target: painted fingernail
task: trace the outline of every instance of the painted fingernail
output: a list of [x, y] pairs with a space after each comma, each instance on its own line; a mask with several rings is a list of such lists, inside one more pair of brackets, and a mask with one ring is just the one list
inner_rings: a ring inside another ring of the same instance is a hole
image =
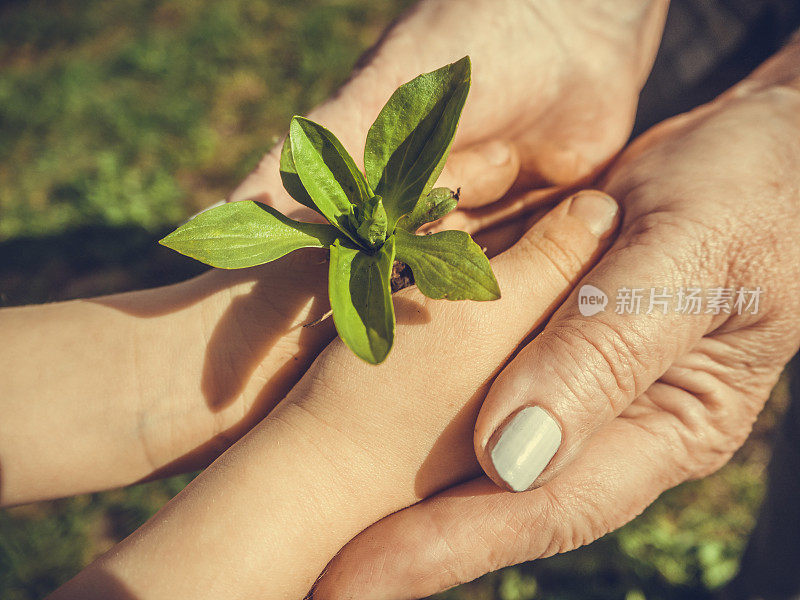
[[562, 433], [558, 424], [548, 412], [538, 406], [520, 408], [495, 435], [496, 440], [490, 451], [490, 458], [497, 474], [514, 492], [526, 491], [540, 475], [556, 453], [561, 443]]
[[598, 191], [585, 191], [577, 194], [573, 198], [568, 211], [570, 215], [575, 217], [583, 222], [591, 232], [598, 236], [608, 233], [612, 228], [619, 209], [618, 205], [610, 196]]
[[511, 159], [511, 151], [508, 143], [503, 141], [498, 140], [488, 143], [482, 150], [483, 155], [488, 163], [492, 166], [502, 166], [508, 163]]

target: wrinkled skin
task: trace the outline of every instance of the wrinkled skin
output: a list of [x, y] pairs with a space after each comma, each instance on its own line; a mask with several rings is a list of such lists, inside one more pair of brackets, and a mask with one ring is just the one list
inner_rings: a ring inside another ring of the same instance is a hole
[[631, 145], [606, 177], [603, 188], [619, 200], [625, 213], [620, 236], [598, 266], [583, 280], [611, 293], [621, 287], [761, 287], [764, 291], [757, 315], [620, 315], [610, 310], [591, 317], [581, 317], [574, 293], [535, 340], [524, 349], [495, 381], [478, 419], [475, 442], [479, 458], [486, 469], [484, 446], [493, 426], [520, 402], [545, 405], [564, 428], [563, 445], [532, 491], [516, 494], [500, 491], [487, 477], [468, 482], [388, 517], [360, 534], [333, 560], [317, 588], [315, 598], [415, 598], [431, 594], [503, 566], [567, 551], [592, 541], [629, 521], [666, 489], [688, 479], [704, 477], [722, 466], [745, 440], [774, 383], [800, 342], [800, 215], [800, 44], [794, 44], [744, 82], [712, 103], [657, 126]]

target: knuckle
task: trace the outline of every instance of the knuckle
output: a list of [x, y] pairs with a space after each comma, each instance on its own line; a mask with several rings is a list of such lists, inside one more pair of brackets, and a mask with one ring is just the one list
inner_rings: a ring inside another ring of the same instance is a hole
[[702, 392], [691, 389], [691, 382], [685, 382], [686, 388], [672, 387], [676, 382], [665, 382], [656, 389], [650, 390], [643, 395], [643, 401], [651, 404], [662, 416], [656, 421], [651, 421], [646, 430], [657, 438], [665, 449], [663, 461], [663, 472], [669, 474], [669, 478], [662, 487], [670, 487], [685, 480], [701, 478], [711, 474], [727, 463], [748, 437], [763, 400], [759, 402], [748, 394], [737, 393], [719, 388], [713, 391]]
[[534, 258], [542, 259], [568, 283], [572, 283], [582, 271], [585, 261], [572, 249], [568, 240], [562, 239], [553, 231], [546, 230], [539, 234], [521, 239], [522, 249]]
[[[562, 359], [557, 362], [556, 375], [567, 385], [573, 400], [587, 412], [596, 415], [598, 394], [609, 413], [609, 417], [619, 414], [631, 398], [635, 397], [642, 386], [640, 379], [645, 366], [644, 342], [632, 326], [624, 330], [606, 323], [600, 319], [589, 321], [570, 319], [558, 323], [544, 332], [545, 342], [559, 347], [552, 354]], [[576, 380], [576, 373], [580, 378]]]
[[551, 522], [558, 524], [541, 556], [543, 558], [577, 549], [594, 541], [615, 528], [607, 516], [607, 508], [602, 491], [585, 488], [570, 492], [561, 487], [551, 490], [545, 487], [539, 489], [547, 496], [546, 511]]
[[727, 463], [742, 444], [750, 430], [750, 425], [747, 426], [743, 436], [733, 435], [729, 432], [722, 430], [712, 422], [707, 422], [701, 425], [696, 425], [690, 428], [686, 427], [679, 431], [677, 440], [674, 444], [676, 451], [673, 455], [683, 457], [682, 461], [673, 460], [673, 469], [682, 475], [682, 480], [701, 479], [714, 473]]
[[[506, 506], [500, 518], [501, 527], [497, 528], [493, 540], [487, 540], [487, 547], [497, 547], [497, 551], [492, 551], [489, 560], [493, 571], [510, 565], [537, 559], [545, 556], [550, 541], [557, 528], [557, 521], [550, 518], [552, 512], [547, 502], [532, 502], [521, 508], [518, 504], [513, 508]], [[495, 512], [495, 519], [499, 513]]]
[[712, 276], [719, 281], [727, 278], [731, 228], [728, 224], [710, 219], [706, 221], [690, 214], [668, 210], [658, 210], [636, 216], [627, 224], [623, 235], [625, 248], [638, 252], [652, 253], [666, 272], [661, 274], [669, 276], [672, 281], [690, 283], [698, 283], [706, 281]]
[[[446, 510], [434, 510], [422, 518], [426, 518], [432, 533], [432, 539], [437, 540], [431, 546], [427, 554], [429, 560], [423, 561], [417, 566], [416, 583], [427, 589], [444, 589], [460, 584], [475, 578], [475, 562], [453, 536], [452, 517]], [[503, 545], [490, 540], [483, 546], [491, 552], [494, 547], [502, 551]], [[473, 535], [481, 536], [479, 527], [473, 528], [468, 524]], [[406, 555], [413, 555], [416, 548], [411, 544]], [[495, 568], [490, 554], [490, 563], [487, 567]], [[398, 537], [402, 539], [402, 532], [398, 532]], [[483, 560], [479, 566], [484, 567]]]

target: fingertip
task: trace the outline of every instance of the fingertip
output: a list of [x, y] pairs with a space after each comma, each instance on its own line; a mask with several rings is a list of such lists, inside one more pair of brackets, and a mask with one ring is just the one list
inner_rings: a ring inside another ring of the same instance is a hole
[[569, 204], [567, 214], [581, 222], [589, 231], [600, 239], [604, 239], [614, 231], [618, 222], [619, 212], [619, 205], [612, 197], [605, 193], [597, 190], [584, 190], [574, 195], [567, 200]]
[[486, 205], [503, 197], [513, 184], [519, 174], [520, 160], [515, 145], [505, 140], [494, 140], [452, 153], [437, 183], [439, 185], [461, 190], [459, 204], [463, 208], [473, 208]]
[[[605, 193], [592, 190], [584, 190], [563, 200], [532, 225], [515, 244], [493, 261], [493, 268], [501, 286], [512, 287], [520, 291], [524, 288], [529, 292], [533, 284], [541, 295], [552, 294], [555, 299], [569, 292], [570, 287], [584, 274], [608, 245], [619, 221], [619, 209], [617, 203]], [[530, 277], [522, 276], [529, 273]]]
[[516, 154], [512, 145], [508, 142], [504, 140], [494, 140], [477, 149], [477, 151], [490, 167], [504, 167], [513, 163]]
[[563, 435], [561, 426], [554, 416], [548, 410], [536, 405], [505, 406], [501, 403], [491, 402], [485, 406], [486, 415], [482, 415], [480, 429], [476, 430], [475, 443], [477, 457], [486, 475], [502, 488], [515, 493], [527, 491], [533, 488], [537, 480], [556, 454], [561, 445]]

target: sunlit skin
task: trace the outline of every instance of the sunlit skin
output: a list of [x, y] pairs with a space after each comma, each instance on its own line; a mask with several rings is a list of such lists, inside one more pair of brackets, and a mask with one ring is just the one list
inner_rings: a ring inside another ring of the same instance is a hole
[[[393, 90], [402, 82], [469, 54], [473, 64], [472, 88], [448, 162], [436, 185], [461, 189], [461, 208], [477, 207], [497, 200], [516, 182], [521, 189], [541, 188], [552, 192], [591, 176], [623, 146], [632, 128], [639, 93], [649, 73], [659, 43], [668, 4], [665, 0], [644, 1], [634, 0], [560, 2], [529, 0], [423, 0], [407, 12], [363, 59], [350, 80], [332, 98], [310, 112], [309, 117], [331, 129], [360, 164], [367, 130]], [[295, 204], [282, 189], [278, 175], [281, 144], [277, 145], [231, 196], [230, 200], [254, 199], [268, 202], [291, 216], [311, 213]], [[488, 221], [519, 211], [521, 204], [536, 204], [553, 195], [545, 193], [511, 197], [508, 207], [493, 206]], [[463, 225], [456, 213], [441, 226]]]
[[[271, 409], [335, 333], [329, 321], [305, 330], [301, 325], [326, 313], [324, 253], [317, 253], [314, 265], [297, 267], [293, 257], [245, 273], [213, 272], [177, 286], [110, 297], [100, 301], [81, 301], [0, 311], [3, 330], [14, 334], [15, 344], [0, 347], [8, 377], [0, 378], [5, 417], [0, 424], [0, 503], [11, 504], [104, 489], [206, 465]], [[470, 96], [450, 158], [437, 184], [461, 190], [461, 206], [476, 206], [498, 200], [520, 175], [520, 166], [545, 188], [540, 191], [514, 193], [485, 211], [456, 211], [435, 226], [477, 231], [494, 222], [507, 220], [528, 206], [550, 202], [613, 155], [630, 133], [637, 98], [658, 45], [667, 3], [632, 1], [563, 3], [508, 0], [500, 11], [496, 0], [444, 1], [421, 1], [385, 34], [348, 83], [309, 116], [330, 127], [359, 163], [368, 127], [396, 86], [414, 76], [470, 54], [476, 67]], [[280, 142], [230, 198], [265, 200], [291, 216], [313, 217], [284, 193], [278, 172]], [[437, 34], [443, 22], [456, 22], [473, 33], [463, 37]], [[278, 286], [262, 283], [272, 277], [287, 284]], [[508, 106], [499, 111], [497, 89]], [[538, 78], [518, 77], [522, 68]], [[560, 36], [572, 42], [567, 46], [555, 42]], [[88, 338], [96, 343], [75, 345]]]
[[[587, 280], [606, 290], [633, 284], [762, 286], [767, 291], [758, 316], [622, 321], [607, 313], [592, 327], [580, 326], [570, 297], [553, 320], [498, 378], [472, 431], [492, 379], [519, 343], [558, 306], [605, 244], [568, 215], [569, 203], [558, 208], [518, 244], [492, 262], [505, 297], [496, 303], [430, 303], [410, 289], [397, 296], [401, 336], [389, 362], [376, 369], [359, 362], [338, 341], [329, 346], [280, 406], [142, 528], [52, 597], [57, 598], [302, 597], [337, 550], [314, 596], [320, 598], [403, 598], [423, 596], [512, 563], [571, 549], [625, 523], [668, 486], [714, 471], [741, 444], [781, 368], [798, 345], [798, 174], [800, 170], [800, 51], [796, 43], [740, 86], [708, 106], [657, 127], [634, 143], [599, 184], [623, 206], [621, 235]], [[213, 272], [179, 286], [96, 300], [0, 311], [1, 327], [20, 343], [0, 349], [4, 409], [0, 429], [0, 501], [14, 503], [130, 483], [144, 477], [206, 464], [271, 410], [334, 335], [329, 323], [310, 330], [299, 325], [324, 312], [324, 254], [305, 252], [271, 266], [237, 274]], [[500, 43], [468, 47], [478, 73], [482, 54], [489, 73], [510, 73], [503, 85], [474, 85], [455, 151], [440, 184], [463, 188], [464, 206], [485, 204], [500, 197], [518, 177], [521, 163], [526, 183], [559, 189], [589, 175], [622, 145], [660, 32], [665, 4], [624, 3], [631, 17], [596, 30], [589, 26], [613, 11], [582, 4], [579, 18], [560, 3], [508, 2], [512, 19]], [[419, 45], [433, 23], [454, 16], [474, 25], [476, 39], [490, 13], [483, 3], [423, 2], [386, 37], [366, 68], [313, 116], [341, 135], [371, 121], [369, 94], [376, 94], [375, 112], [398, 82], [464, 54], [447, 35]], [[480, 474], [488, 433], [529, 385], [565, 427], [564, 445], [534, 491], [511, 495]], [[474, 231], [552, 193], [520, 193], [478, 212], [454, 212], [461, 226]], [[232, 197], [282, 202], [272, 157]], [[542, 50], [520, 54], [536, 73], [558, 68], [565, 76], [533, 82], [517, 76], [506, 44], [524, 39]], [[516, 133], [493, 121], [489, 107], [498, 87], [512, 114], [536, 114]], [[430, 64], [390, 67], [394, 56], [410, 57], [409, 47], [430, 47]], [[596, 62], [579, 70], [574, 60], [589, 48]], [[509, 151], [498, 166], [485, 157], [499, 145]], [[380, 93], [380, 74], [402, 71]], [[543, 62], [572, 47], [572, 60]], [[512, 29], [530, 13], [525, 35]], [[552, 37], [572, 41], [554, 51]], [[611, 84], [619, 93], [596, 93]], [[359, 156], [355, 140], [342, 139]], [[565, 381], [577, 391], [565, 396]], [[539, 376], [548, 364], [553, 377]], [[583, 366], [568, 368], [578, 355]]]
[[464, 231], [453, 230], [431, 234], [415, 235], [420, 226], [435, 221], [456, 207], [456, 193], [446, 188], [433, 188], [446, 161], [469, 90], [471, 69], [469, 56], [458, 61], [412, 79], [395, 89], [368, 131], [364, 153], [365, 169], [363, 174], [334, 134], [319, 124], [297, 115], [291, 119], [290, 132], [281, 149], [280, 176], [285, 189], [297, 202], [320, 213], [326, 223], [313, 223], [290, 219], [271, 206], [253, 201], [226, 202], [202, 212], [159, 241], [165, 246], [216, 268], [239, 269], [269, 263], [295, 250], [308, 247], [329, 248], [329, 301], [338, 336], [357, 356], [374, 365], [382, 362], [391, 350], [395, 329], [391, 277], [396, 259], [413, 271], [415, 284], [424, 295], [436, 299], [490, 301], [501, 296], [483, 249]]
[[[358, 359], [339, 339], [327, 347], [285, 399], [267, 417], [208, 468], [143, 527], [53, 595], [53, 598], [101, 598], [108, 594], [107, 580], [125, 587], [134, 598], [176, 598], [260, 597], [266, 589], [270, 598], [301, 598], [338, 549], [364, 528], [384, 516], [480, 472], [470, 444], [473, 425], [486, 385], [509, 354], [556, 306], [602, 248], [611, 231], [598, 238], [569, 209], [583, 204], [569, 200], [540, 222], [520, 242], [491, 262], [504, 298], [491, 302], [446, 302], [426, 299], [414, 288], [396, 294], [398, 323], [403, 333], [386, 361], [377, 367]], [[589, 198], [589, 202], [614, 206], [606, 199]], [[569, 245], [571, 254], [566, 259], [561, 249]]]
[[[665, 362], [675, 347], [681, 350], [655, 383], [632, 382], [633, 402], [626, 406], [623, 397], [586, 396], [586, 403], [552, 407], [565, 428], [565, 450], [536, 490], [520, 494], [505, 493], [481, 473], [473, 449], [473, 423], [492, 379], [509, 355], [562, 299], [604, 244], [571, 216], [572, 199], [543, 219], [515, 246], [492, 262], [505, 296], [495, 303], [432, 303], [411, 289], [398, 295], [408, 302], [398, 317], [406, 330], [386, 364], [373, 368], [359, 361], [338, 341], [327, 347], [279, 407], [192, 483], [145, 526], [69, 584], [54, 598], [88, 597], [110, 579], [137, 597], [166, 598], [207, 591], [210, 598], [235, 588], [242, 597], [257, 597], [267, 587], [273, 598], [301, 598], [330, 557], [336, 555], [316, 589], [315, 598], [417, 598], [506, 564], [565, 551], [588, 542], [628, 521], [669, 486], [715, 471], [741, 444], [783, 365], [796, 349], [798, 299], [782, 293], [764, 301], [760, 314], [670, 322], [674, 337], [654, 357]], [[728, 192], [729, 186], [764, 207], [749, 226], [770, 231], [796, 213], [800, 143], [800, 92], [774, 61], [741, 87], [706, 107], [658, 127], [636, 142], [609, 174], [605, 187], [625, 201], [661, 207], [671, 235], [684, 235], [660, 204], [680, 198], [679, 206], [703, 207], [698, 194], [724, 204], [727, 212], [751, 211]], [[725, 253], [696, 234], [710, 222], [692, 220], [688, 234], [706, 250], [691, 267], [707, 285], [756, 285], [755, 275], [768, 290], [795, 272], [799, 256], [791, 243], [765, 246], [724, 267]], [[659, 226], [627, 228], [642, 221], [628, 211], [618, 239], [602, 260], [625, 260], [633, 251], [655, 254], [667, 240], [646, 241]], [[565, 316], [577, 306], [572, 296], [512, 366], [544, 342], [550, 352], [559, 346]], [[697, 169], [699, 155], [706, 161], [705, 177], [701, 183], [686, 184]], [[177, 578], [171, 556], [195, 556]], [[580, 372], [599, 377], [601, 390], [615, 390], [600, 370]], [[382, 518], [337, 553], [338, 547], [368, 523]], [[680, 276], [680, 272], [664, 267], [663, 277]], [[498, 545], [475, 543], [476, 536]], [[635, 277], [636, 264], [625, 271]]]
[[[474, 419], [497, 367], [560, 300], [601, 245], [597, 238], [569, 218], [569, 202], [541, 221], [521, 242], [492, 262], [505, 296], [495, 303], [452, 304], [429, 302], [412, 289], [399, 295], [410, 302], [399, 318], [407, 330], [391, 356], [380, 368], [364, 365], [337, 342], [328, 347], [278, 408], [135, 534], [83, 573], [54, 597], [83, 597], [109, 578], [142, 597], [165, 598], [195, 592], [198, 579], [211, 598], [235, 584], [243, 597], [255, 597], [268, 585], [272, 598], [300, 598], [340, 544], [369, 522], [386, 517], [351, 541], [329, 566], [314, 595], [319, 598], [416, 598], [507, 564], [569, 550], [627, 522], [667, 488], [688, 478], [704, 476], [722, 465], [745, 438], [781, 368], [797, 348], [796, 299], [780, 293], [755, 316], [698, 318], [694, 324], [671, 322], [674, 338], [654, 356], [665, 361], [675, 347], [682, 350], [656, 382], [641, 390], [630, 388], [636, 399], [628, 406], [595, 396], [561, 416], [568, 451], [551, 466], [558, 476], [544, 479], [540, 488], [520, 495], [503, 492], [479, 473], [472, 445]], [[800, 96], [791, 77], [776, 86], [780, 63], [771, 63], [746, 84], [713, 104], [656, 128], [631, 147], [605, 184], [624, 201], [666, 202], [680, 195], [681, 205], [693, 206], [716, 189], [729, 212], [739, 210], [727, 190], [730, 184], [750, 200], [767, 202], [758, 217], [770, 230], [796, 212], [797, 167], [800, 163]], [[760, 278], [783, 280], [796, 269], [798, 251], [787, 244], [760, 247], [742, 263], [723, 268], [713, 246], [693, 266], [708, 284], [754, 285], [753, 268]], [[654, 253], [665, 241], [645, 242], [657, 227], [628, 230], [624, 221], [622, 233], [604, 259], [623, 260], [633, 250]], [[572, 298], [514, 364], [543, 342], [556, 349], [564, 317], [576, 306]], [[184, 556], [190, 547], [195, 558], [179, 578], [167, 556]], [[708, 164], [702, 184], [686, 185], [700, 154]], [[235, 583], [212, 571], [223, 556], [225, 568], [235, 569]], [[683, 235], [672, 220], [666, 220], [672, 235]], [[583, 432], [596, 428], [584, 441], [570, 431]], [[476, 536], [499, 543], [475, 545]], [[776, 181], [772, 168], [789, 176]], [[436, 495], [461, 480], [462, 484]]]
[[542, 333], [509, 364], [495, 382], [477, 420], [474, 439], [476, 454], [487, 472], [493, 473], [484, 448], [493, 429], [519, 402], [544, 406], [558, 419], [565, 435], [560, 449], [531, 492], [508, 494], [483, 476], [385, 518], [350, 542], [328, 567], [314, 598], [413, 598], [426, 596], [504, 566], [566, 551], [592, 541], [636, 516], [666, 488], [716, 471], [742, 445], [782, 369], [800, 344], [800, 250], [797, 245], [800, 226], [800, 39], [788, 47], [742, 83], [712, 103], [659, 125], [634, 142], [609, 172], [603, 186], [623, 206], [624, 218], [618, 239], [584, 281], [611, 292], [622, 287], [761, 287], [765, 292], [757, 313], [648, 316], [617, 315], [610, 310], [588, 318], [580, 316], [574, 293], [556, 313]]
[[286, 393], [336, 332], [328, 321], [304, 329], [303, 325], [327, 312], [327, 261], [323, 251], [311, 250], [262, 267], [239, 271], [212, 271], [187, 282], [163, 288], [92, 299], [0, 310], [0, 328], [13, 344], [0, 344], [2, 416], [0, 420], [0, 502], [6, 505], [95, 491], [205, 466], [267, 413]]

